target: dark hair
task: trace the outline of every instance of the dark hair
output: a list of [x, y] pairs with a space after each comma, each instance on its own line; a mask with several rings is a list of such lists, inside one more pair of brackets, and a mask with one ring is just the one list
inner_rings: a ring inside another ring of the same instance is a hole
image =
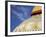
[[38, 15], [42, 13], [42, 10], [37, 10], [39, 11], [32, 12], [31, 16], [36, 15]]

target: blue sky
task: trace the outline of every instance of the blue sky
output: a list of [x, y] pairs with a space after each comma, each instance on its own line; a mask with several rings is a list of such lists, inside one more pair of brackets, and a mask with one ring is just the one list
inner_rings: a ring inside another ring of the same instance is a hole
[[11, 13], [10, 18], [11, 19], [10, 21], [11, 23], [10, 24], [11, 28], [10, 26], [12, 32], [17, 26], [18, 26], [25, 20], [31, 17], [32, 11], [32, 10], [34, 7], [35, 6], [31, 6], [21, 5], [11, 5], [10, 8], [10, 15]]

